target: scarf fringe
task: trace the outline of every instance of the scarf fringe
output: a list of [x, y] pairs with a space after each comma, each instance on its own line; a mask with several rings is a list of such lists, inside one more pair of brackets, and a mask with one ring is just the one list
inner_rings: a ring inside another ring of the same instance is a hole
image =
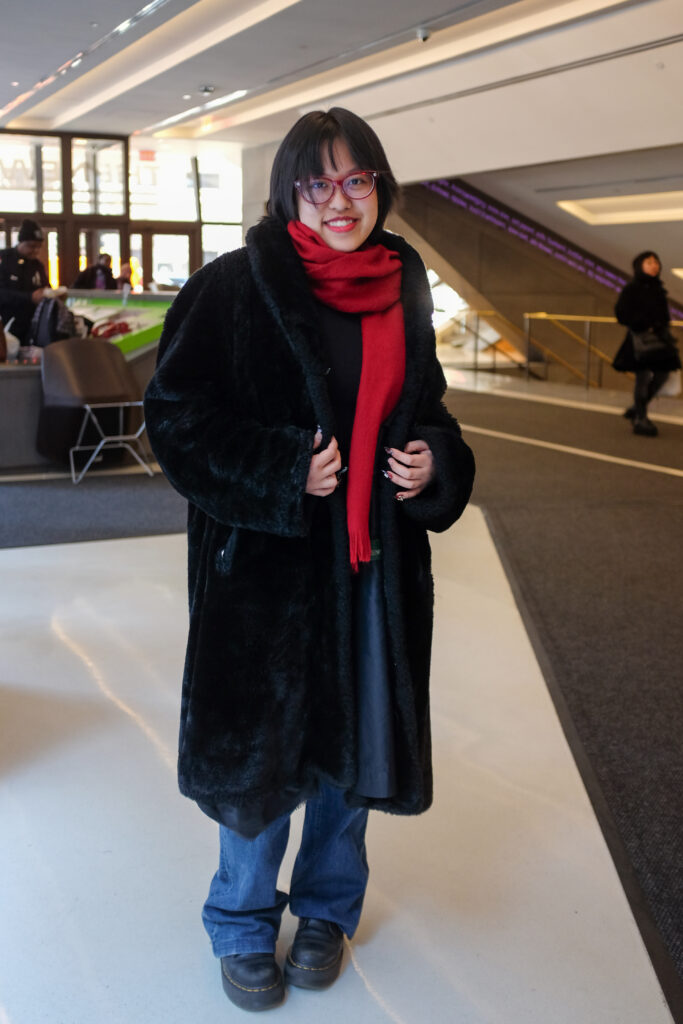
[[350, 551], [350, 561], [353, 572], [356, 573], [359, 571], [359, 563], [366, 563], [371, 561], [371, 544], [369, 535], [365, 536], [361, 533], [355, 531], [349, 535]]

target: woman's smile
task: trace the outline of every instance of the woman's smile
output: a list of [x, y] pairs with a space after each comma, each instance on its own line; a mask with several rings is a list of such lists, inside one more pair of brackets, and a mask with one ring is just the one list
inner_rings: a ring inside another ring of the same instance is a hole
[[326, 227], [335, 232], [347, 232], [353, 230], [357, 222], [356, 219], [347, 217], [342, 219], [338, 217], [325, 222]]

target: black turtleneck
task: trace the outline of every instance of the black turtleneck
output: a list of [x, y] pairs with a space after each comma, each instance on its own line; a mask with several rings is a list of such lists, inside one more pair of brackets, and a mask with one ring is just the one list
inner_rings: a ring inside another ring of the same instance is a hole
[[336, 434], [343, 465], [348, 465], [350, 445], [362, 364], [362, 332], [360, 315], [341, 312], [320, 302], [316, 302], [319, 317], [320, 335], [329, 370], [327, 382], [336, 428]]

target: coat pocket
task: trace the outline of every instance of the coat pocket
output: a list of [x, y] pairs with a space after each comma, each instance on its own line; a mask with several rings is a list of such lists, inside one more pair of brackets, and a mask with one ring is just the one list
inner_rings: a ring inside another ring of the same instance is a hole
[[234, 559], [237, 542], [240, 531], [239, 527], [233, 527], [231, 532], [225, 543], [220, 547], [216, 553], [214, 563], [217, 574], [223, 576], [229, 575], [231, 571]]

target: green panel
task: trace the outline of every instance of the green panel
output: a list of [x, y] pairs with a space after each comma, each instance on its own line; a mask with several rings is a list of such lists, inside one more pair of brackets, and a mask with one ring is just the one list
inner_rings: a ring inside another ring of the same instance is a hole
[[[157, 314], [158, 318], [157, 322], [148, 322], [138, 329], [110, 340], [125, 354], [133, 352], [158, 340], [161, 334], [165, 315], [176, 295], [158, 299], [129, 297], [124, 309], [132, 314], [139, 313]], [[77, 314], [93, 319], [89, 314], [89, 306], [93, 311], [111, 308], [112, 313], [119, 309], [123, 309], [122, 297], [104, 294], [100, 297], [83, 297], [73, 296], [67, 304]]]

